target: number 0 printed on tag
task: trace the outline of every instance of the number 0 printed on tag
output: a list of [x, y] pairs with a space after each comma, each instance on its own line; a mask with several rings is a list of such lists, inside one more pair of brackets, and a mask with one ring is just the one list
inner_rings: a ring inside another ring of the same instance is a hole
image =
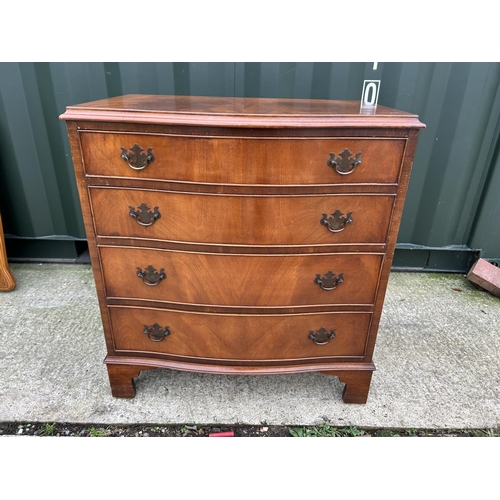
[[373, 108], [377, 106], [378, 99], [380, 86], [380, 80], [364, 80], [362, 96], [361, 101], [361, 107]]

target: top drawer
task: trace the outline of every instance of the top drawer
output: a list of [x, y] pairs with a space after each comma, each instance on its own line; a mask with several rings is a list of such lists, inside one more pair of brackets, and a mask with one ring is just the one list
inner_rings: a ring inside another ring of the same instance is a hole
[[80, 132], [85, 171], [87, 175], [203, 183], [227, 184], [274, 185], [376, 183], [397, 184], [405, 146], [406, 139], [310, 138], [236, 138], [112, 133]]

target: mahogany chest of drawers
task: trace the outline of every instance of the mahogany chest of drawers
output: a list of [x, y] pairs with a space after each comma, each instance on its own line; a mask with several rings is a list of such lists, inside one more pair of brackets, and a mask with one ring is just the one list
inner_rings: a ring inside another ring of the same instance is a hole
[[359, 102], [205, 97], [128, 95], [69, 107], [61, 118], [66, 120], [108, 352], [105, 360], [114, 397], [135, 397], [134, 377], [144, 370], [162, 368], [221, 374], [274, 374], [317, 371], [336, 376], [345, 384], [343, 399], [345, 403], [366, 403], [374, 365], [372, 357], [419, 129], [423, 127], [415, 115], [379, 106], [374, 114], [360, 114]]

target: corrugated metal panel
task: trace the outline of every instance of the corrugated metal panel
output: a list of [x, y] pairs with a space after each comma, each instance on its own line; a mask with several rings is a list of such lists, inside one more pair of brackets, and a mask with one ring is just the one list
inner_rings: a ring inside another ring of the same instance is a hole
[[364, 79], [381, 79], [379, 103], [418, 114], [427, 126], [420, 136], [399, 238], [399, 248], [442, 249], [482, 249], [485, 258], [500, 259], [500, 235], [497, 227], [500, 211], [497, 194], [500, 190], [500, 163], [498, 150], [500, 142], [500, 63], [379, 63], [375, 71], [372, 63], [110, 63], [0, 63], [0, 204], [7, 238], [20, 237], [39, 241], [77, 240], [85, 238], [64, 123], [57, 120], [67, 105], [128, 93], [279, 97], [294, 98], [359, 99]]
[[500, 142], [499, 138], [500, 134], [500, 122], [497, 122], [497, 127], [495, 133], [497, 140], [494, 147], [490, 148], [491, 159], [490, 168], [486, 171], [482, 184], [483, 188], [477, 194], [476, 205], [477, 207], [474, 222], [471, 226], [468, 243], [471, 248], [477, 248], [482, 250], [482, 255], [486, 258], [493, 259], [500, 265]]
[[416, 73], [420, 85], [426, 87], [426, 92], [413, 107], [427, 125], [426, 130], [421, 134], [400, 234], [399, 241], [435, 247], [457, 244], [467, 244], [471, 228], [475, 223], [478, 193], [482, 190], [485, 176], [490, 168], [489, 150], [497, 139], [495, 130], [500, 114], [499, 100], [500, 65], [496, 64], [435, 64], [432, 72]]

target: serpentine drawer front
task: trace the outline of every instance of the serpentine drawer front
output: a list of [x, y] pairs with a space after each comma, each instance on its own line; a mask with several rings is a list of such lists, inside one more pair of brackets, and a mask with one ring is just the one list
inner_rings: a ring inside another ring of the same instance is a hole
[[245, 307], [274, 307], [341, 304], [373, 305], [383, 254], [363, 254], [317, 253], [313, 254], [267, 255], [184, 252], [143, 248], [111, 247], [102, 246], [100, 252], [103, 273], [108, 298], [134, 298], [161, 302]]
[[[179, 360], [195, 357], [205, 361], [222, 359], [236, 361], [249, 366], [259, 361], [286, 360], [293, 363], [299, 360], [314, 362], [315, 358], [343, 358], [347, 359], [363, 357], [368, 329], [371, 318], [371, 313], [324, 313], [288, 315], [284, 314], [264, 315], [250, 314], [244, 315], [201, 313], [143, 308], [110, 307], [110, 312], [116, 350], [129, 355], [139, 355], [145, 351], [175, 356]], [[322, 328], [326, 331], [321, 338]], [[224, 334], [229, 330], [233, 335]]]
[[395, 196], [376, 194], [354, 195], [311, 195], [275, 196], [222, 195], [92, 187], [89, 191], [94, 215], [96, 235], [103, 237], [134, 238], [179, 242], [236, 245], [258, 245], [264, 247], [286, 245], [308, 246], [312, 245], [359, 244], [385, 244]]
[[[270, 138], [260, 139], [241, 137], [235, 138], [196, 136], [101, 134], [87, 132], [80, 134], [85, 163], [86, 174], [94, 176], [171, 180], [201, 183], [236, 184], [311, 184], [366, 183], [397, 183], [405, 145], [405, 141], [400, 139], [356, 139], [351, 137], [339, 139], [330, 138], [324, 139], [309, 138], [285, 139]], [[330, 171], [323, 168], [328, 161], [330, 165]]]
[[366, 403], [374, 366], [372, 358], [419, 129], [424, 127], [415, 115], [379, 106], [373, 114], [360, 114], [359, 102], [342, 101], [128, 95], [69, 107], [61, 118], [66, 120], [108, 352], [105, 360], [114, 397], [135, 397], [134, 379], [143, 370], [162, 368], [222, 374], [273, 374], [318, 371], [339, 377], [345, 385], [343, 399], [345, 403]]

